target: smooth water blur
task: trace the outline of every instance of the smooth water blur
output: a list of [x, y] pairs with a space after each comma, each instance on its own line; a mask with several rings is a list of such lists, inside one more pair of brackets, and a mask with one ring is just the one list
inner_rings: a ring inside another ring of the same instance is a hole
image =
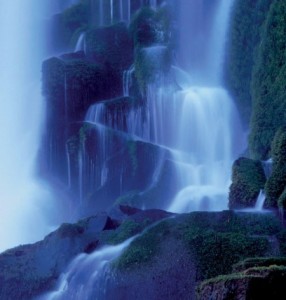
[[225, 48], [226, 36], [230, 15], [231, 8], [233, 4], [234, 0], [215, 0], [211, 1], [199, 0], [179, 0], [180, 5], [178, 22], [179, 28], [179, 47], [177, 57], [178, 63], [180, 67], [188, 72], [196, 85], [217, 85], [221, 84]]
[[0, 97], [1, 101], [0, 116], [0, 197], [1, 208], [0, 213], [0, 250], [21, 244], [35, 241], [43, 237], [49, 230], [46, 217], [52, 208], [52, 196], [47, 188], [40, 184], [34, 177], [35, 163], [41, 136], [41, 131], [44, 119], [44, 105], [41, 94], [40, 82], [41, 76], [41, 63], [44, 53], [43, 44], [44, 27], [42, 19], [46, 12], [46, 7], [42, 1], [34, 0], [0, 1], [0, 34], [1, 38], [0, 57]]
[[39, 300], [80, 300], [101, 299], [105, 299], [106, 285], [108, 279], [110, 275], [109, 264], [121, 255], [123, 252], [135, 238], [135, 236], [118, 245], [114, 246], [107, 246], [90, 254], [81, 254], [73, 260], [65, 272], [61, 276], [57, 286], [56, 290], [42, 296]]

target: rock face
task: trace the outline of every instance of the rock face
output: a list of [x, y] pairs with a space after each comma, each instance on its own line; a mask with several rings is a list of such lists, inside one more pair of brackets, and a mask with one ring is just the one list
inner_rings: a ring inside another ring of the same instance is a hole
[[[99, 214], [96, 216], [85, 219], [75, 224], [64, 224], [57, 230], [48, 235], [44, 240], [32, 245], [21, 246], [4, 252], [0, 257], [0, 299], [10, 300], [29, 300], [52, 288], [55, 284], [60, 275], [66, 268], [70, 261], [77, 255], [81, 253], [90, 253], [101, 247], [107, 243], [117, 243], [141, 231], [147, 225], [170, 216], [170, 214], [160, 211], [149, 211], [144, 212], [139, 210], [130, 216], [126, 215], [119, 206], [116, 220], [111, 218], [105, 214]], [[149, 219], [147, 224], [141, 221]]]
[[255, 206], [255, 202], [257, 198], [259, 193], [264, 187], [266, 180], [262, 164], [260, 161], [248, 159], [243, 157], [236, 160], [233, 165], [232, 170], [232, 183], [230, 187], [229, 200], [229, 209], [237, 209], [253, 207]]
[[[150, 1], [131, 1], [130, 13], [135, 15], [130, 22], [119, 22], [119, 8], [118, 1], [114, 1], [113, 20], [110, 19], [110, 2], [103, 1], [103, 15], [99, 16], [98, 8], [101, 2], [83, 0], [79, 4], [66, 9], [54, 19], [58, 34], [58, 40], [63, 43], [57, 47], [66, 50], [70, 48], [66, 45], [84, 31], [84, 50], [50, 58], [43, 63], [43, 90], [47, 105], [46, 129], [40, 153], [41, 173], [51, 181], [55, 182], [70, 194], [78, 209], [78, 216], [83, 217], [108, 208], [117, 201], [138, 207], [154, 208], [163, 207], [162, 202], [167, 206], [175, 193], [174, 167], [166, 150], [151, 144], [135, 134], [128, 126], [146, 127], [149, 112], [146, 103], [146, 85], [169, 69], [171, 60], [170, 41], [171, 19], [167, 4], [155, 10], [150, 8]], [[97, 104], [93, 117], [86, 120], [87, 113]], [[162, 1], [156, 1], [158, 7]], [[126, 12], [121, 21], [125, 21]], [[104, 22], [98, 22], [102, 16]], [[96, 14], [90, 14], [91, 9]]]
[[[144, 211], [126, 206], [116, 206], [108, 214], [100, 214], [82, 220], [75, 224], [64, 224], [57, 230], [47, 236], [44, 240], [32, 245], [21, 246], [7, 251], [0, 255], [0, 298], [7, 300], [28, 300], [53, 290], [60, 275], [77, 255], [81, 253], [88, 254], [95, 253], [107, 245], [118, 245], [133, 236], [138, 235], [120, 257], [112, 261], [102, 275], [105, 280], [102, 288], [105, 292], [104, 296], [106, 300], [119, 299], [195, 299], [195, 288], [201, 281], [223, 274], [231, 277], [220, 277], [203, 283], [199, 290], [202, 299], [228, 299], [230, 293], [255, 294], [260, 283], [264, 283], [265, 292], [273, 296], [274, 286], [280, 294], [283, 282], [285, 286], [285, 258], [254, 259], [242, 261], [248, 257], [271, 257], [275, 255], [286, 255], [285, 232], [276, 217], [271, 214], [234, 213], [229, 211], [215, 213], [199, 212], [182, 215], [173, 215], [160, 210], [148, 210]], [[226, 295], [225, 298], [209, 298], [205, 295]], [[230, 275], [233, 270], [246, 278]], [[278, 245], [274, 253], [273, 239]], [[233, 298], [237, 299], [254, 299], [252, 298]]]
[[269, 8], [272, 2], [271, 0], [242, 0], [234, 3], [233, 13], [230, 24], [228, 47], [228, 54], [226, 58], [225, 77], [225, 82], [237, 105], [242, 119], [247, 128], [250, 120], [252, 108], [252, 99], [251, 88], [253, 67], [257, 58], [257, 48], [260, 42], [260, 34], [263, 29], [263, 26], [266, 19]]
[[276, 133], [274, 139], [272, 143], [271, 151], [271, 155], [273, 160], [273, 169], [271, 174], [266, 184], [265, 189], [267, 197], [267, 202], [268, 206], [279, 207], [285, 210], [286, 204], [285, 199], [286, 177], [286, 127], [281, 127]]
[[243, 270], [239, 273], [234, 273], [230, 275], [214, 278], [202, 283], [197, 290], [198, 300], [207, 300], [211, 299], [222, 300], [232, 299], [237, 300], [275, 299], [279, 300], [285, 299], [285, 292], [286, 274], [285, 259], [261, 259], [252, 261], [253, 265], [257, 264], [261, 266], [252, 266], [250, 262], [248, 268]]

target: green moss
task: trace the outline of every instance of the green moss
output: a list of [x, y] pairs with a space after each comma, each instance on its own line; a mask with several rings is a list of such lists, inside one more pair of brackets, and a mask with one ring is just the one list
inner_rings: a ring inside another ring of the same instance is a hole
[[232, 183], [230, 187], [229, 202], [229, 206], [231, 209], [236, 208], [254, 207], [257, 197], [261, 189], [264, 189], [266, 179], [262, 165], [260, 161], [248, 159], [249, 158], [240, 158], [234, 162], [232, 169]]
[[150, 262], [159, 252], [160, 248], [160, 243], [170, 232], [169, 224], [168, 221], [163, 221], [151, 228], [134, 240], [128, 248], [124, 252], [119, 258], [118, 260], [114, 262], [114, 267], [123, 270], [130, 270]]
[[277, 238], [279, 242], [280, 250], [281, 255], [286, 256], [286, 230], [284, 230], [286, 229], [282, 230], [277, 234]]
[[129, 238], [142, 231], [143, 227], [142, 225], [132, 220], [125, 220], [120, 226], [109, 238], [107, 242], [111, 244], [118, 244], [123, 242]]
[[236, 213], [232, 211], [224, 211], [219, 214], [203, 212], [199, 212], [188, 215], [186, 220], [183, 224], [181, 230], [185, 229], [188, 231], [190, 227], [193, 232], [198, 232], [209, 229], [213, 230], [217, 232], [228, 233], [233, 233], [253, 235], [274, 235], [278, 233], [281, 229], [281, 225], [279, 220], [272, 214], [240, 213]]
[[255, 258], [249, 258], [242, 261], [241, 261], [233, 266], [234, 273], [235, 272], [240, 272], [250, 268], [259, 267], [268, 267], [273, 265], [280, 266], [286, 266], [286, 258], [284, 257], [259, 257]]
[[211, 230], [199, 233], [190, 229], [186, 236], [187, 241], [189, 244], [190, 249], [194, 254], [196, 258], [197, 266], [200, 271], [200, 277], [203, 279], [210, 278], [222, 274], [226, 274], [232, 272], [232, 265], [244, 258], [249, 257], [261, 256], [265, 253], [268, 247], [268, 242], [266, 238], [260, 237], [253, 237], [238, 233], [221, 233]]
[[273, 169], [271, 175], [267, 181], [265, 188], [267, 198], [266, 202], [267, 206], [272, 207], [277, 207], [277, 205], [284, 208], [286, 194], [285, 190], [286, 184], [286, 127], [281, 127], [283, 128], [279, 128], [275, 135], [271, 148], [271, 153], [273, 161]]
[[260, 41], [261, 29], [266, 17], [272, 0], [241, 0], [234, 3], [233, 14], [231, 19], [228, 48], [228, 53], [226, 61], [226, 83], [236, 102], [243, 120], [246, 124], [249, 122], [252, 105], [251, 89], [252, 73], [257, 50]]
[[281, 208], [285, 209], [286, 207], [286, 187], [280, 196], [279, 195], [278, 202], [278, 207]]
[[251, 121], [251, 130], [249, 139], [250, 151], [252, 156], [259, 159], [264, 159], [270, 156], [271, 143], [278, 128], [285, 124], [286, 114], [286, 91], [285, 87], [286, 67], [286, 41], [285, 37], [286, 33], [286, 4], [284, 0], [276, 0], [272, 2], [266, 21], [264, 29], [261, 36], [261, 43], [256, 57], [252, 83], [253, 111]]
[[132, 190], [134, 191], [129, 191], [128, 193], [123, 195], [116, 199], [115, 204], [116, 205], [128, 205], [132, 207], [137, 207], [140, 203], [140, 196], [139, 198], [140, 191], [138, 190]]
[[195, 213], [188, 215], [187, 219], [179, 227], [180, 232], [184, 232], [183, 237], [190, 251], [195, 257], [199, 271], [200, 278], [205, 279], [222, 274], [226, 274], [232, 272], [232, 265], [248, 257], [252, 257], [263, 256], [268, 250], [269, 244], [266, 236], [278, 234], [281, 229], [281, 225], [276, 217], [270, 214], [235, 213], [230, 211], [226, 211], [219, 214], [209, 213]]

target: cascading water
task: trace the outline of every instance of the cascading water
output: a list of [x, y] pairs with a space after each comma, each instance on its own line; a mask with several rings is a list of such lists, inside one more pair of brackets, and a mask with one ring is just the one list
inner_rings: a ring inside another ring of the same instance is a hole
[[[231, 163], [234, 159], [243, 149], [243, 135], [237, 113], [231, 99], [226, 91], [221, 86], [221, 77], [227, 26], [233, 1], [221, 0], [218, 4], [210, 26], [203, 26], [205, 10], [202, 6], [204, 1], [181, 1], [180, 29], [181, 33], [179, 60], [188, 68], [191, 79], [197, 86], [192, 86], [177, 93], [177, 105], [180, 109], [177, 131], [179, 137], [173, 159], [177, 162], [177, 167], [181, 189], [169, 207], [169, 211], [180, 212], [199, 210], [218, 210], [227, 209], [227, 197], [230, 178]], [[193, 28], [192, 39], [186, 26], [185, 21]], [[189, 11], [197, 16], [192, 20], [186, 15]], [[202, 40], [203, 32], [206, 37]]]
[[266, 199], [266, 196], [263, 190], [260, 190], [259, 195], [258, 195], [254, 209], [256, 211], [262, 211], [263, 209], [264, 204]]
[[[165, 208], [175, 212], [181, 212], [199, 210], [218, 210], [227, 209], [227, 198], [232, 160], [243, 150], [244, 142], [244, 137], [237, 112], [228, 93], [221, 86], [221, 77], [227, 28], [232, 1], [226, 0], [216, 1], [216, 5], [212, 4], [213, 14], [208, 14], [208, 24], [204, 24], [205, 16], [207, 12], [204, 1], [194, 1], [180, 0], [180, 43], [178, 58], [188, 72], [186, 72], [177, 67], [172, 67], [172, 73], [175, 80], [182, 90], [175, 92], [162, 85], [159, 80], [147, 88], [146, 106], [135, 106], [127, 112], [117, 111], [115, 117], [114, 112], [109, 111], [107, 103], [96, 104], [89, 109], [86, 118], [86, 122], [95, 124], [100, 132], [101, 140], [100, 145], [107, 151], [108, 140], [106, 136], [106, 129], [111, 128], [121, 132], [126, 132], [130, 139], [140, 140], [154, 144], [169, 151], [177, 171], [178, 193], [170, 205]], [[166, 50], [165, 46], [158, 45], [142, 49], [145, 57], [153, 65], [160, 64], [160, 60]], [[128, 96], [134, 70], [133, 66], [123, 74], [123, 95]], [[103, 168], [107, 155], [102, 156], [101, 168]], [[193, 14], [196, 18], [191, 19], [188, 14]], [[204, 33], [204, 41], [199, 42]], [[188, 31], [192, 27], [192, 36]]]
[[105, 285], [109, 275], [110, 263], [120, 256], [122, 253], [136, 237], [133, 237], [118, 245], [114, 246], [108, 246], [91, 254], [81, 254], [74, 259], [66, 271], [61, 277], [58, 284], [57, 290], [47, 294], [40, 298], [42, 300], [76, 300], [105, 299]]
[[[180, 0], [181, 49], [179, 53], [178, 60], [188, 73], [176, 67], [171, 68], [172, 75], [181, 90], [174, 91], [174, 87], [168, 87], [164, 85], [160, 81], [148, 86], [145, 105], [128, 104], [128, 109], [110, 109], [113, 100], [94, 104], [87, 113], [85, 122], [93, 125], [98, 133], [99, 138], [98, 161], [90, 163], [83, 148], [79, 150], [79, 171], [80, 199], [83, 195], [82, 187], [85, 170], [94, 164], [100, 166], [101, 174], [97, 184], [103, 185], [108, 177], [108, 171], [105, 166], [107, 157], [110, 153], [108, 136], [111, 130], [131, 140], [139, 140], [153, 144], [171, 154], [172, 163], [176, 166], [178, 179], [177, 194], [172, 203], [167, 204], [170, 211], [181, 212], [200, 210], [221, 210], [227, 208], [227, 197], [232, 160], [242, 151], [244, 137], [236, 111], [231, 99], [226, 90], [221, 87], [221, 64], [224, 53], [224, 46], [227, 22], [233, 0], [217, 0], [215, 16], [210, 17], [212, 25], [200, 28], [204, 20], [202, 1]], [[89, 299], [94, 298], [105, 299], [104, 290], [99, 296], [97, 287], [103, 283], [108, 275], [108, 263], [116, 258], [130, 244], [129, 240], [119, 246], [109, 247], [95, 252], [90, 255], [83, 254], [75, 259], [60, 280], [58, 290], [45, 296], [44, 299]], [[149, 60], [155, 63], [164, 51], [164, 47], [158, 45], [151, 48], [145, 48], [144, 52]], [[161, 155], [154, 171], [150, 189], [158, 180], [166, 156]], [[130, 95], [130, 82], [134, 71], [132, 66], [124, 75], [124, 97]], [[192, 34], [189, 33], [189, 22], [190, 14], [197, 17], [192, 20]], [[206, 39], [201, 41], [203, 31]], [[157, 5], [157, 1], [152, 1], [153, 5]], [[120, 174], [120, 183], [122, 186], [122, 178]], [[199, 47], [194, 52], [194, 47]]]
[[75, 47], [74, 52], [83, 51], [85, 52], [85, 34], [83, 31], [79, 36], [78, 40]]
[[1, 57], [0, 68], [0, 96], [1, 100], [0, 119], [0, 138], [1, 142], [0, 155], [0, 199], [1, 203], [0, 230], [0, 250], [21, 244], [35, 241], [43, 237], [49, 230], [46, 215], [51, 214], [52, 202], [52, 196], [49, 191], [36, 180], [34, 174], [35, 162], [40, 141], [41, 125], [43, 121], [43, 111], [44, 107], [41, 94], [40, 83], [40, 69], [44, 53], [42, 36], [44, 31], [44, 23], [39, 17], [44, 16], [47, 11], [44, 2], [36, 0], [23, 1], [19, 0], [12, 1], [1, 1], [0, 8], [0, 22], [1, 44], [0, 53]]

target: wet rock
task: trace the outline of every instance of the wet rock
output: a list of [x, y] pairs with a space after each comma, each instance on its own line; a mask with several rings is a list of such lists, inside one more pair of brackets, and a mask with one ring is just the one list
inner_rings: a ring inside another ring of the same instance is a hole
[[247, 158], [241, 157], [234, 162], [232, 169], [232, 183], [230, 187], [229, 200], [229, 209], [237, 209], [254, 207], [259, 193], [264, 187], [266, 179], [261, 161], [254, 160]]

